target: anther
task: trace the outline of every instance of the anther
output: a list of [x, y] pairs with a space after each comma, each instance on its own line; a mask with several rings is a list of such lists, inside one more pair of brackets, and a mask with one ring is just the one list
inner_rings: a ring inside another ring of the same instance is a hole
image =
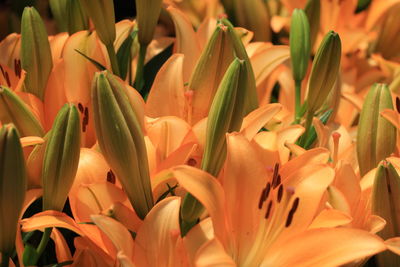
[[396, 97], [396, 109], [399, 114], [400, 112], [400, 98], [398, 97]]
[[271, 199], [268, 204], [268, 205], [265, 215], [265, 219], [268, 219], [270, 215], [272, 207], [272, 203], [273, 203]]
[[280, 203], [282, 199], [283, 193], [283, 186], [282, 183], [279, 187], [278, 191], [277, 198], [278, 203]]
[[187, 165], [192, 166], [196, 166], [197, 162], [194, 158], [189, 158], [187, 162]]
[[80, 103], [78, 103], [78, 108], [81, 113], [85, 112], [84, 111], [83, 105]]
[[112, 170], [111, 170], [107, 172], [107, 182], [109, 182], [113, 184], [115, 184], [116, 180], [114, 173], [113, 174]]

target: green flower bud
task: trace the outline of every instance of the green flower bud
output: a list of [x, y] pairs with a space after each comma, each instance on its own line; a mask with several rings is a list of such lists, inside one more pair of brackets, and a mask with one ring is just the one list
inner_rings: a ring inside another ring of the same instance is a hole
[[23, 152], [20, 141], [19, 136], [15, 127], [11, 125], [5, 125], [0, 130], [0, 252], [11, 257], [14, 248], [17, 228], [17, 225], [24, 200], [27, 187], [26, 169]]
[[140, 121], [135, 110], [126, 93], [125, 85], [113, 75], [106, 71], [95, 74], [92, 89], [92, 99], [96, 134], [98, 138], [98, 142], [105, 158], [113, 171], [120, 180], [123, 187], [130, 201], [138, 216], [143, 219], [150, 210], [154, 204], [151, 187], [146, 149]]
[[137, 18], [136, 18], [138, 25], [138, 39], [140, 44], [146, 46], [152, 41], [156, 25], [157, 25], [158, 19], [160, 15], [162, 3], [162, 0], [135, 0], [137, 13]]
[[380, 112], [385, 109], [393, 109], [393, 105], [389, 87], [385, 84], [374, 84], [367, 95], [364, 102], [359, 121], [357, 137], [357, 153], [360, 171], [361, 176], [365, 174], [370, 170], [376, 167], [379, 162], [389, 156], [394, 151], [396, 144], [396, 128], [388, 121], [380, 115]]
[[203, 51], [194, 70], [189, 83], [188, 90], [193, 90], [193, 98], [192, 103], [196, 108], [191, 115], [191, 123], [194, 124], [203, 118], [207, 116], [212, 102], [219, 85], [226, 71], [234, 58], [235, 51], [227, 31], [227, 27], [221, 24], [218, 24], [206, 47]]
[[308, 105], [307, 109], [309, 114], [313, 114], [321, 108], [334, 85], [338, 75], [341, 57], [341, 42], [338, 34], [332, 31], [329, 31], [323, 40], [317, 52], [313, 62], [311, 73], [308, 85], [308, 92], [307, 101]]
[[310, 45], [311, 49], [314, 47], [318, 34], [320, 27], [320, 12], [321, 14], [320, 0], [308, 0], [308, 1], [305, 7], [305, 12], [308, 18], [309, 23], [310, 27]]
[[244, 93], [245, 105], [245, 115], [258, 108], [258, 100], [255, 77], [253, 69], [245, 48], [241, 39], [238, 35], [230, 22], [226, 19], [222, 19], [221, 22], [227, 27], [229, 36], [234, 48], [235, 52], [235, 56], [241, 60], [244, 60], [244, 66], [246, 75], [243, 82], [246, 86], [244, 87], [246, 92]]
[[[217, 177], [225, 161], [226, 155], [226, 133], [240, 130], [244, 115], [244, 90], [247, 74], [243, 61], [236, 58], [231, 64], [223, 77], [212, 104], [208, 118], [206, 134], [206, 142], [201, 167], [205, 171]], [[203, 211], [202, 205], [191, 195], [187, 193], [182, 205], [182, 219], [190, 224], [196, 221]]]
[[26, 71], [25, 86], [26, 91], [35, 95], [43, 101], [46, 85], [53, 66], [52, 57], [47, 33], [43, 22], [38, 12], [32, 7], [26, 7], [23, 13], [21, 23], [21, 67]]
[[65, 104], [58, 113], [53, 124], [49, 137], [46, 144], [42, 170], [43, 200], [43, 210], [54, 210], [61, 211], [63, 208], [77, 171], [80, 153], [80, 119], [78, 109], [73, 105], [69, 104]]
[[41, 137], [44, 135], [44, 131], [39, 121], [33, 114], [29, 107], [25, 104], [23, 100], [11, 90], [5, 87], [0, 86], [0, 121], [4, 123], [13, 123], [21, 134], [22, 137], [29, 136], [37, 136]]
[[106, 46], [112, 46], [114, 41], [115, 41], [116, 35], [115, 21], [114, 8], [113, 0], [80, 0], [81, 5], [83, 8], [85, 13], [88, 14], [94, 25], [96, 29], [97, 34], [102, 43]]
[[80, 1], [78, 0], [67, 0], [65, 8], [67, 21], [67, 25], [68, 33], [71, 35], [76, 32], [89, 29], [89, 22], [87, 14], [86, 14], [81, 6]]
[[[384, 239], [388, 239], [394, 237], [400, 236], [400, 178], [397, 172], [391, 163], [383, 160], [379, 165], [376, 172], [372, 193], [372, 213], [381, 217], [386, 221], [385, 227], [377, 234]], [[389, 251], [387, 251], [376, 255], [379, 266], [400, 266], [400, 257]]]
[[61, 32], [64, 32], [68, 31], [67, 20], [65, 19], [66, 17], [66, 3], [70, 0], [49, 0], [49, 6], [51, 10], [53, 16], [55, 20], [57, 25], [57, 29]]
[[308, 62], [310, 57], [310, 28], [307, 17], [304, 11], [300, 9], [295, 9], [292, 14], [290, 36], [290, 51], [292, 66], [292, 71], [293, 77], [295, 81], [302, 81], [306, 74], [308, 66]]

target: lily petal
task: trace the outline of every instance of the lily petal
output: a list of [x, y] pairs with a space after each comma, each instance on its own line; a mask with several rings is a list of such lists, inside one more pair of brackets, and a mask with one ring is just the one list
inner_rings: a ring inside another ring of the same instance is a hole
[[359, 259], [376, 254], [386, 249], [386, 247], [380, 238], [365, 231], [356, 229], [342, 228], [330, 228], [326, 229], [314, 229], [305, 232], [288, 240], [279, 248], [275, 251], [267, 254], [262, 266], [302, 266], [306, 267], [317, 266], [338, 266]]

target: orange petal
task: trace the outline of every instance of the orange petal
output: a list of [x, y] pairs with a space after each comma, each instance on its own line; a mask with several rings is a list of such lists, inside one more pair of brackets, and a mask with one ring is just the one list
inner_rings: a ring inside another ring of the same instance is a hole
[[241, 129], [241, 133], [249, 140], [251, 140], [265, 124], [267, 124], [282, 108], [283, 107], [279, 104], [270, 104], [265, 106], [264, 106], [253, 111], [244, 118]]
[[159, 71], [156, 76], [146, 102], [146, 114], [151, 117], [172, 116], [183, 117], [185, 101], [184, 93], [183, 70], [183, 66], [184, 58], [183, 54], [173, 54], [164, 64]]
[[51, 237], [53, 240], [55, 244], [55, 248], [56, 252], [57, 260], [59, 262], [69, 261], [72, 260], [72, 256], [67, 243], [60, 231], [55, 228], [53, 228], [51, 235]]
[[130, 233], [121, 223], [107, 216], [101, 215], [91, 215], [92, 220], [107, 236], [111, 240], [115, 247], [117, 251], [122, 251], [129, 258], [133, 258], [133, 253], [134, 243]]
[[265, 259], [262, 266], [337, 266], [341, 265], [376, 254], [386, 249], [382, 240], [378, 237], [362, 230], [346, 228], [322, 228], [307, 231], [286, 241], [286, 242], [266, 255]]
[[232, 258], [228, 255], [224, 249], [223, 245], [216, 239], [212, 239], [206, 243], [199, 249], [195, 259], [195, 263], [196, 267], [209, 267], [213, 266], [230, 267], [235, 267], [236, 265]]
[[[266, 182], [267, 171], [261, 160], [257, 158], [257, 154], [248, 140], [243, 135], [235, 134], [227, 134], [227, 156], [223, 175], [223, 186], [226, 198], [226, 207], [232, 229], [231, 231], [236, 234], [230, 236], [233, 251], [240, 251], [240, 257], [247, 254], [249, 249], [254, 241], [256, 232], [254, 229], [255, 225], [258, 225], [260, 218], [259, 199]], [[243, 262], [239, 258], [237, 262]]]
[[391, 238], [385, 241], [385, 243], [388, 249], [394, 253], [398, 255], [400, 255], [400, 237], [393, 237], [395, 238]]
[[142, 226], [138, 232], [135, 240], [134, 257], [134, 263], [138, 266], [152, 266], [156, 267], [168, 263], [172, 266], [176, 266], [172, 263], [178, 262], [175, 251], [176, 242], [180, 235], [179, 215], [181, 200], [177, 197], [169, 197], [156, 204], [146, 216]]
[[40, 137], [36, 136], [28, 136], [20, 138], [20, 140], [22, 147], [30, 146], [34, 146], [35, 145], [44, 143], [44, 139]]
[[188, 82], [193, 69], [200, 55], [200, 45], [197, 38], [192, 26], [189, 20], [183, 12], [171, 6], [168, 6], [167, 10], [171, 16], [175, 26], [176, 39], [175, 46], [175, 53], [181, 53], [185, 55], [184, 65], [183, 72], [183, 78], [184, 82]]
[[256, 80], [256, 85], [259, 86], [272, 71], [290, 57], [290, 51], [288, 46], [271, 46], [267, 45], [264, 49], [259, 49], [256, 54], [253, 55], [250, 60], [253, 68]]
[[399, 114], [395, 111], [390, 109], [386, 109], [382, 111], [381, 110], [380, 115], [381, 115], [390, 122], [398, 129], [400, 129], [400, 127]]
[[171, 170], [180, 185], [184, 188], [202, 203], [212, 218], [215, 234], [225, 245], [227, 241], [224, 208], [225, 202], [225, 198], [223, 188], [215, 178], [206, 172], [199, 169], [184, 165], [183, 165], [172, 168]]
[[26, 232], [30, 232], [36, 230], [43, 230], [44, 228], [55, 227], [65, 228], [71, 230], [79, 235], [83, 235], [83, 233], [73, 219], [65, 214], [61, 212], [49, 210], [42, 212], [38, 213], [31, 217], [21, 221], [22, 231]]
[[352, 217], [347, 214], [347, 213], [334, 209], [326, 209], [317, 215], [317, 216], [309, 227], [309, 229], [320, 228], [333, 228], [339, 226], [343, 226], [348, 224], [352, 221]]
[[214, 238], [214, 233], [212, 223], [212, 221], [210, 217], [207, 218], [203, 220], [202, 220], [190, 230], [187, 234], [183, 239], [185, 246], [186, 251], [188, 255], [189, 261], [190, 262], [194, 262], [195, 260], [196, 254], [201, 246]]

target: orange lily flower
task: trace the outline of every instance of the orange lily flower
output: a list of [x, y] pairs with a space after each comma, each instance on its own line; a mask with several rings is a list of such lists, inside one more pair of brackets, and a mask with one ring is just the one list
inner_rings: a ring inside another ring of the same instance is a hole
[[[289, 266], [296, 263], [305, 266], [319, 265], [335, 266], [378, 253], [386, 248], [383, 242], [377, 237], [367, 232], [354, 229], [336, 228], [323, 228], [308, 230], [314, 218], [318, 214], [323, 195], [329, 185], [333, 180], [334, 172], [327, 164], [303, 164], [311, 159], [306, 153], [295, 160], [290, 161], [280, 169], [275, 166], [274, 173], [268, 172], [259, 157], [254, 145], [238, 134], [229, 134], [228, 139], [228, 154], [221, 185], [211, 176], [203, 171], [186, 166], [174, 167], [172, 171], [179, 184], [201, 201], [209, 213], [213, 224], [216, 240], [206, 242], [198, 251], [194, 260], [198, 263], [202, 262], [210, 264], [217, 256], [225, 262], [230, 258], [230, 266], [240, 265], [247, 266]], [[336, 252], [328, 255], [327, 250]], [[199, 266], [209, 266], [205, 264]]]

